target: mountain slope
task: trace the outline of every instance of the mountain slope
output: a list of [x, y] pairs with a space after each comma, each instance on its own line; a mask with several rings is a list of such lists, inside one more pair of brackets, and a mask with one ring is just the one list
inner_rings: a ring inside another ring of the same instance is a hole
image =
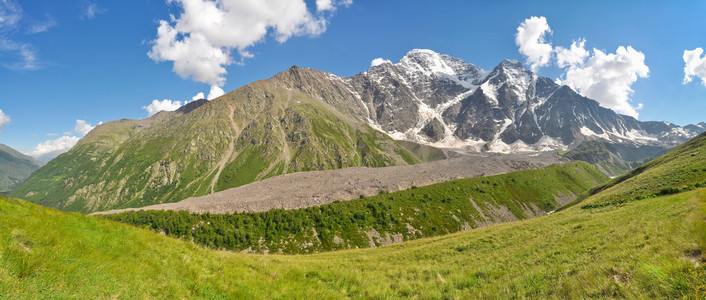
[[587, 140], [603, 140], [611, 143], [659, 146], [666, 149], [677, 145], [706, 130], [706, 122], [682, 127], [667, 122], [641, 122], [631, 117], [617, 114], [611, 110], [600, 106], [596, 101], [581, 96], [568, 87], [558, 85], [551, 79], [538, 76], [516, 61], [506, 60], [490, 71], [485, 71], [474, 65], [453, 57], [428, 50], [416, 49], [409, 52], [397, 64], [385, 63], [372, 67], [367, 71], [343, 80], [350, 84], [366, 107], [361, 112], [372, 126], [389, 134], [396, 139], [412, 141], [441, 147], [466, 148], [475, 151], [509, 152], [547, 150], [568, 150]]
[[588, 200], [584, 200], [582, 204], [592, 206], [619, 205], [627, 201], [635, 201], [661, 194], [668, 194], [686, 189], [693, 189], [706, 185], [706, 132], [680, 145], [651, 161], [619, 177], [613, 179], [607, 183], [592, 190], [592, 195]]
[[41, 167], [42, 163], [33, 158], [23, 154], [3, 144], [0, 144], [0, 193], [6, 193], [12, 190], [30, 176], [31, 173]]
[[121, 120], [100, 125], [79, 142], [73, 149], [55, 159], [38, 171], [11, 194], [44, 205], [73, 211], [90, 212], [115, 208], [138, 207], [151, 204], [178, 201], [188, 197], [204, 195], [284, 173], [361, 166], [377, 167], [418, 163], [418, 159], [386, 135], [346, 114], [343, 105], [352, 101], [343, 97], [354, 97], [341, 84], [331, 80], [328, 73], [294, 67], [270, 79], [252, 83], [212, 101], [203, 100], [189, 104], [174, 112], [163, 112], [144, 120]]
[[431, 298], [587, 298], [591, 297], [640, 298], [703, 298], [706, 285], [706, 224], [706, 188], [695, 191], [647, 199], [627, 205], [588, 211], [576, 207], [541, 218], [492, 226], [440, 237], [424, 239], [373, 249], [352, 250], [308, 255], [250, 255], [208, 250], [189, 242], [173, 239], [151, 232], [93, 217], [56, 211], [0, 195], [0, 244], [0, 294], [15, 297], [98, 298], [192, 297], [209, 298], [326, 298], [359, 297], [387, 298], [419, 296]]

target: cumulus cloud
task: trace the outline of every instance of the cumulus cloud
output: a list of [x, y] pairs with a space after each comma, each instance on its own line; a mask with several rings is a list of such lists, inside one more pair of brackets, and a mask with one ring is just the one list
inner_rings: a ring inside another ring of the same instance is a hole
[[559, 46], [555, 49], [557, 61], [557, 65], [562, 68], [567, 67], [571, 67], [579, 65], [583, 63], [590, 54], [585, 48], [585, 39], [577, 41], [573, 41], [569, 49]]
[[7, 124], [10, 123], [11, 120], [9, 116], [7, 115], [0, 109], [0, 134], [2, 131], [2, 127]]
[[[318, 36], [326, 30], [328, 20], [320, 13], [312, 14], [303, 0], [241, 1], [243, 0], [170, 0], [169, 3], [175, 3], [183, 9], [177, 17], [172, 15], [170, 21], [160, 20], [156, 38], [152, 42], [152, 47], [148, 54], [151, 59], [157, 62], [169, 61], [173, 62], [173, 71], [181, 77], [221, 87], [224, 83], [227, 72], [225, 67], [234, 63], [242, 63], [243, 59], [254, 56], [247, 50], [257, 43], [263, 41], [268, 33], [272, 34], [278, 42], [283, 43], [293, 36]], [[341, 5], [349, 5], [351, 1], [341, 1]], [[331, 5], [336, 5], [329, 1]]]
[[73, 131], [82, 135], [85, 135], [93, 129], [96, 127], [94, 126], [93, 126], [85, 121], [86, 120], [82, 120], [76, 119], [76, 124]]
[[389, 60], [381, 58], [376, 58], [371, 61], [371, 67], [374, 67], [385, 63], [389, 63], [391, 64], [393, 63]]
[[335, 11], [338, 6], [343, 6], [348, 7], [354, 2], [351, 0], [342, 0], [338, 1], [330, 0], [316, 0], [316, 7], [317, 11], [321, 12], [324, 11]]
[[540, 67], [549, 65], [554, 57], [556, 58], [556, 65], [563, 70], [562, 79], [558, 79], [556, 83], [568, 85], [584, 96], [591, 98], [597, 101], [603, 106], [624, 114], [638, 118], [637, 110], [642, 109], [642, 104], [632, 105], [630, 97], [634, 91], [630, 87], [640, 78], [648, 77], [649, 69], [645, 62], [645, 55], [629, 46], [619, 46], [615, 53], [608, 53], [594, 48], [591, 52], [585, 48], [586, 39], [575, 40], [568, 49], [560, 46], [554, 47], [544, 39], [545, 34], [552, 32], [545, 17], [532, 17], [524, 20], [518, 28], [515, 40], [521, 54], [527, 57], [527, 63], [534, 72]]
[[209, 100], [211, 100], [221, 96], [225, 94], [225, 92], [219, 87], [215, 85], [212, 85], [207, 98]]
[[322, 11], [333, 10], [335, 7], [332, 0], [316, 0], [316, 3], [317, 11]]
[[648, 77], [649, 69], [645, 62], [645, 55], [641, 52], [634, 49], [630, 46], [626, 47], [620, 46], [615, 53], [606, 53], [597, 49], [593, 49], [593, 54], [586, 60], [569, 66], [566, 70], [565, 77], [562, 83], [574, 88], [583, 95], [598, 101], [601, 105], [612, 109], [620, 113], [638, 118], [637, 110], [643, 107], [641, 103], [634, 107], [630, 102], [630, 96], [633, 92], [631, 86], [640, 77], [644, 78]]
[[74, 136], [63, 136], [53, 140], [48, 140], [44, 142], [37, 145], [35, 149], [25, 154], [32, 156], [40, 160], [45, 162], [50, 160], [61, 154], [66, 152], [72, 148], [81, 138]]
[[99, 6], [94, 3], [90, 2], [84, 8], [81, 18], [86, 19], [92, 19], [98, 15], [99, 15], [106, 12], [108, 10], [99, 7]]
[[160, 101], [156, 99], [146, 106], [142, 106], [142, 109], [145, 109], [148, 113], [148, 117], [150, 117], [157, 113], [161, 111], [175, 111], [183, 105], [188, 103], [186, 100], [183, 104], [181, 101], [174, 101], [166, 99]]
[[205, 96], [203, 92], [199, 92], [199, 93], [192, 97], [192, 99], [193, 101], [203, 99], [205, 99]]
[[545, 34], [551, 34], [552, 32], [545, 17], [539, 17], [533, 16], [523, 21], [517, 29], [517, 32], [515, 36], [515, 41], [519, 48], [519, 52], [523, 55], [527, 57], [527, 63], [534, 72], [540, 67], [548, 65], [552, 56], [553, 48], [551, 44], [545, 41]]
[[706, 87], [706, 57], [701, 57], [704, 50], [700, 47], [693, 50], [684, 50], [683, 59], [685, 63], [683, 84], [686, 84], [692, 81], [694, 75], [701, 79], [702, 84]]

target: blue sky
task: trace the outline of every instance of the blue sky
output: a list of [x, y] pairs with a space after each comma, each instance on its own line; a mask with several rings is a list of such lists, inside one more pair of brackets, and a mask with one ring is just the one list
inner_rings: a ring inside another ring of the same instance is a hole
[[[552, 32], [544, 34], [544, 42], [556, 47], [569, 48], [573, 41], [585, 39], [585, 48], [592, 56], [594, 47], [607, 54], [615, 53], [619, 46], [630, 47], [642, 54], [650, 73], [628, 85], [634, 92], [629, 96], [631, 105], [644, 104], [637, 112], [640, 120], [663, 120], [682, 125], [706, 121], [706, 89], [701, 81], [706, 63], [697, 66], [692, 82], [684, 84], [684, 51], [706, 47], [706, 1], [493, 1], [333, 1], [330, 9], [318, 10], [315, 1], [306, 1], [306, 13], [319, 27], [286, 32], [269, 27], [267, 33], [254, 42], [238, 36], [217, 42], [230, 52], [231, 64], [224, 65], [227, 74], [221, 74], [220, 87], [227, 92], [253, 81], [268, 78], [294, 65], [313, 68], [343, 76], [349, 76], [366, 70], [373, 59], [380, 57], [395, 62], [411, 49], [426, 48], [460, 58], [488, 70], [506, 58], [527, 62], [528, 57], [518, 51], [515, 35], [525, 20], [533, 16], [543, 16]], [[38, 144], [64, 136], [80, 138], [83, 131], [76, 127], [76, 119], [93, 125], [123, 118], [141, 119], [148, 116], [144, 107], [155, 100], [187, 101], [200, 91], [207, 95], [214, 79], [197, 81], [192, 77], [183, 78], [172, 70], [174, 62], [170, 60], [158, 61], [147, 55], [155, 46], [161, 19], [172, 28], [177, 28], [177, 21], [170, 21], [170, 13], [178, 19], [185, 13], [184, 2], [202, 2], [206, 0], [182, 0], [178, 1], [146, 0], [106, 1], [0, 0], [0, 35], [0, 109], [11, 121], [1, 126], [0, 142], [24, 152], [32, 152]], [[557, 67], [556, 58], [537, 70], [538, 75], [561, 79], [567, 69]], [[237, 52], [248, 52], [251, 57], [244, 58]], [[27, 53], [33, 54], [35, 59], [27, 60]]]

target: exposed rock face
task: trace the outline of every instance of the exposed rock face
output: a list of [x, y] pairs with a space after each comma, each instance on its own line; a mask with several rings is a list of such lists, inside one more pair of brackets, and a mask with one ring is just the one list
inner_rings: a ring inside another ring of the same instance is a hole
[[429, 141], [437, 142], [443, 139], [445, 132], [442, 123], [436, 118], [431, 121], [422, 129], [421, 133], [423, 133]]
[[682, 127], [666, 122], [641, 122], [629, 116], [621, 115], [599, 105], [596, 101], [583, 97], [567, 86], [560, 86], [550, 79], [538, 76], [515, 61], [505, 60], [489, 72], [462, 60], [428, 50], [412, 50], [396, 64], [385, 63], [371, 68], [366, 72], [344, 79], [365, 105], [361, 113], [370, 124], [397, 139], [419, 142], [441, 147], [462, 148], [475, 151], [509, 152], [566, 149], [573, 148], [584, 141], [601, 140], [621, 144], [648, 145], [669, 148], [685, 141], [706, 129], [703, 123]]

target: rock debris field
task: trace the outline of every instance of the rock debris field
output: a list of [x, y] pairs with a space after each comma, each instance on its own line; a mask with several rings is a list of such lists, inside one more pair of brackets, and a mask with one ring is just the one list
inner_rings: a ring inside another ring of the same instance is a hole
[[199, 197], [191, 197], [178, 202], [153, 205], [139, 208], [131, 208], [98, 212], [93, 214], [110, 214], [133, 210], [183, 210], [199, 213], [210, 213], [257, 212], [280, 208], [287, 209], [294, 209], [322, 205], [338, 200], [343, 201], [359, 198], [360, 195], [367, 196], [377, 195], [381, 191], [392, 192], [409, 189], [413, 186], [419, 187], [456, 179], [494, 175], [521, 170], [543, 168], [549, 165], [565, 163], [570, 161], [553, 152], [503, 154], [487, 153], [467, 153], [454, 158], [414, 165], [377, 168], [356, 167], [332, 170], [304, 172], [285, 174], [234, 188]]

